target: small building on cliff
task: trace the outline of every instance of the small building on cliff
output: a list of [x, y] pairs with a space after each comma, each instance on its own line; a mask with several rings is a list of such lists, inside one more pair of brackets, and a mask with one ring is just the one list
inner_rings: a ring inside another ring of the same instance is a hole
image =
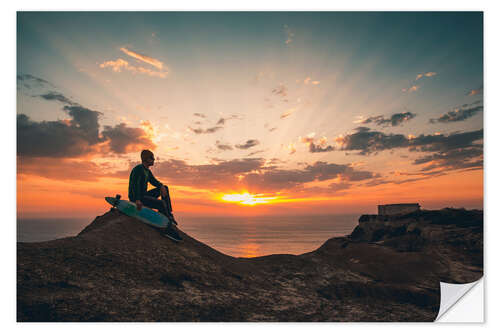
[[421, 210], [420, 209], [420, 205], [417, 203], [404, 203], [400, 204], [396, 204], [378, 205], [378, 215], [395, 215], [406, 214]]

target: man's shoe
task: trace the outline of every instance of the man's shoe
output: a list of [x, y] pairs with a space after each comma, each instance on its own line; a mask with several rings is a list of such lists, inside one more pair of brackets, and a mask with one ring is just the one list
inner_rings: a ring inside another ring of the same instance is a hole
[[178, 233], [173, 227], [168, 227], [163, 234], [165, 236], [173, 240], [174, 241], [178, 242], [182, 240], [182, 239]]

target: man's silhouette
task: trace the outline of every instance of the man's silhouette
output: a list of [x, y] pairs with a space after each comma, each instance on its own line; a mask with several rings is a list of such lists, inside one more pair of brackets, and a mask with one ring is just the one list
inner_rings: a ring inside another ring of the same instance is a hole
[[[130, 202], [135, 202], [138, 210], [139, 210], [144, 206], [157, 209], [161, 213], [168, 217], [171, 222], [170, 223], [165, 231], [165, 235], [175, 240], [182, 240], [173, 226], [172, 222], [177, 224], [172, 213], [172, 207], [168, 187], [159, 182], [153, 175], [149, 167], [154, 165], [155, 158], [153, 153], [148, 150], [143, 150], [141, 153], [141, 159], [142, 163], [134, 167], [131, 172], [129, 180], [129, 190], [128, 194]], [[156, 187], [148, 192], [147, 190], [147, 186], [148, 182]], [[161, 196], [161, 200], [157, 198]]]

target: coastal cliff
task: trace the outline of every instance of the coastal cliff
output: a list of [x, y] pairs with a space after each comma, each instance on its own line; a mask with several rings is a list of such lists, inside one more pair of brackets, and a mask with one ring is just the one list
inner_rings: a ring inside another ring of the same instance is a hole
[[174, 243], [152, 228], [114, 210], [98, 217], [76, 236], [46, 242], [17, 244], [17, 321], [24, 321], [433, 321], [439, 312], [440, 295], [439, 282], [466, 283], [475, 281], [483, 275], [483, 212], [455, 209], [445, 209], [437, 211], [421, 211], [397, 217], [363, 215], [351, 235], [329, 239], [317, 250], [300, 255], [274, 255], [252, 258], [235, 258], [221, 253], [180, 231], [183, 242]]

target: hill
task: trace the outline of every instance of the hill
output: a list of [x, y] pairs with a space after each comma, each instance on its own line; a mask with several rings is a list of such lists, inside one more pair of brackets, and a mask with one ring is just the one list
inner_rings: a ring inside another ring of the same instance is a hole
[[361, 217], [359, 226], [347, 237], [331, 238], [315, 251], [299, 255], [274, 255], [252, 258], [235, 258], [217, 251], [182, 232], [183, 242], [175, 243], [161, 235], [154, 229], [116, 211], [111, 211], [97, 218], [76, 236], [46, 242], [17, 244], [17, 321], [433, 321], [439, 310], [439, 282], [468, 283], [479, 279], [483, 273], [483, 242], [482, 211], [441, 210], [427, 211], [426, 215], [397, 217], [392, 219]]

